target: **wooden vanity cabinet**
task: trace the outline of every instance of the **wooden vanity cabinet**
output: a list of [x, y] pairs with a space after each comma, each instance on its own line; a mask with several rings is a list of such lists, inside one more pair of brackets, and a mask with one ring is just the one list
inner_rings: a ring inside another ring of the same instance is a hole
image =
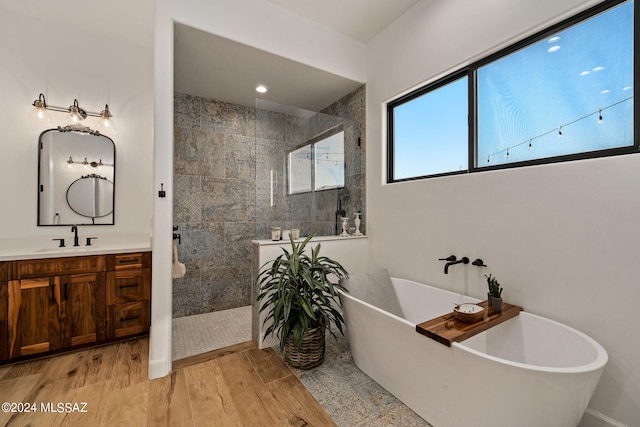
[[[15, 359], [105, 342], [114, 339], [148, 332], [150, 321], [150, 297], [151, 253], [134, 254], [102, 255], [2, 262], [0, 266], [0, 362]], [[130, 259], [138, 259], [141, 263], [132, 263]]]

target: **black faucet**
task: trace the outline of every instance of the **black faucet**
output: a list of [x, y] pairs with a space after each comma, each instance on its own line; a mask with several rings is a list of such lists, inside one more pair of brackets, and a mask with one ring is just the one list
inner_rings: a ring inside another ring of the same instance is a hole
[[71, 228], [71, 232], [75, 233], [74, 236], [74, 242], [73, 246], [75, 247], [79, 246], [78, 229], [76, 225], [73, 225]]
[[467, 257], [463, 257], [459, 260], [452, 260], [446, 263], [444, 269], [444, 274], [448, 274], [448, 270], [451, 265], [462, 263], [464, 264], [468, 264], [469, 262], [469, 258]]

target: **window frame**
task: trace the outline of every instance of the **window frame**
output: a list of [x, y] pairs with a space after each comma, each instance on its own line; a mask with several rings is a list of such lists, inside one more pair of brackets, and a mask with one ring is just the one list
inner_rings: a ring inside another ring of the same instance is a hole
[[[287, 160], [287, 196], [291, 196], [340, 189], [346, 187], [346, 151], [344, 147], [346, 137], [345, 126], [341, 124], [321, 132], [306, 141], [302, 144], [296, 146], [288, 151], [286, 156]], [[315, 145], [320, 142], [342, 132], [344, 133], [343, 140], [343, 158], [342, 162], [343, 166], [343, 181], [342, 185], [319, 189], [316, 189], [316, 163]], [[291, 173], [290, 154], [304, 147], [309, 147], [310, 151], [310, 190], [306, 191], [291, 192]]]
[[[386, 183], [393, 183], [464, 174], [469, 174], [481, 172], [587, 159], [631, 154], [640, 152], [640, 142], [638, 138], [638, 129], [640, 125], [640, 102], [637, 95], [638, 66], [640, 47], [640, 38], [636, 37], [638, 26], [638, 10], [634, 1], [633, 14], [634, 37], [633, 47], [633, 145], [622, 147], [610, 148], [521, 161], [516, 161], [480, 167], [477, 152], [478, 119], [477, 114], [477, 73], [478, 69], [548, 37], [626, 2], [628, 0], [606, 0], [601, 3], [510, 45], [471, 64], [461, 68], [387, 103], [387, 152]], [[397, 179], [394, 179], [394, 129], [394, 112], [395, 108], [465, 76], [468, 78], [468, 170], [448, 172]]]

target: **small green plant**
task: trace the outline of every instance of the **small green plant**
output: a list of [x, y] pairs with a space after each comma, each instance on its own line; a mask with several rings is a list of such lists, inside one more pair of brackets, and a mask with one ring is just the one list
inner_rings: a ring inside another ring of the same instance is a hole
[[340, 263], [324, 256], [319, 256], [320, 244], [312, 248], [310, 255], [304, 252], [306, 246], [314, 235], [306, 238], [303, 242], [297, 243], [290, 238], [291, 252], [283, 248], [283, 253], [274, 260], [263, 265], [256, 281], [259, 287], [257, 299], [261, 304], [260, 311], [268, 311], [264, 323], [273, 322], [266, 330], [265, 336], [276, 333], [280, 339], [280, 349], [284, 349], [286, 339], [291, 334], [295, 348], [300, 349], [304, 333], [315, 327], [326, 327], [332, 336], [337, 337], [331, 328], [332, 323], [342, 333], [343, 318], [339, 310], [340, 306], [338, 290], [347, 291], [340, 283], [340, 279], [348, 277], [348, 273]]
[[501, 298], [501, 296], [503, 289], [500, 285], [496, 278], [494, 276], [493, 278], [491, 274], [489, 275], [484, 275], [487, 280], [489, 295], [494, 298]]

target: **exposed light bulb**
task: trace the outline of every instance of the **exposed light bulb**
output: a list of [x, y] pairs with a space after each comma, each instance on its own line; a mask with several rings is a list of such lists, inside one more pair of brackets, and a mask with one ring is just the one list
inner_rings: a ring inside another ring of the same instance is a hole
[[83, 162], [82, 161], [83, 169], [88, 169], [89, 161], [88, 163], [86, 156]]
[[108, 105], [105, 105], [105, 109], [100, 113], [99, 123], [98, 128], [102, 133], [113, 132], [117, 129], [113, 120], [113, 115], [110, 113]]
[[74, 100], [74, 104], [69, 107], [68, 112], [69, 110], [69, 115], [67, 116], [66, 123], [70, 125], [76, 125], [82, 122], [86, 116], [86, 114], [79, 106], [77, 100]]
[[51, 122], [51, 118], [48, 112], [45, 98], [43, 94], [40, 94], [38, 99], [34, 101], [32, 105], [33, 105], [34, 109], [29, 113], [29, 120], [36, 122]]
[[72, 157], [70, 156], [68, 160], [66, 161], [68, 169], [69, 168], [71, 168], [74, 162], [73, 161]]

